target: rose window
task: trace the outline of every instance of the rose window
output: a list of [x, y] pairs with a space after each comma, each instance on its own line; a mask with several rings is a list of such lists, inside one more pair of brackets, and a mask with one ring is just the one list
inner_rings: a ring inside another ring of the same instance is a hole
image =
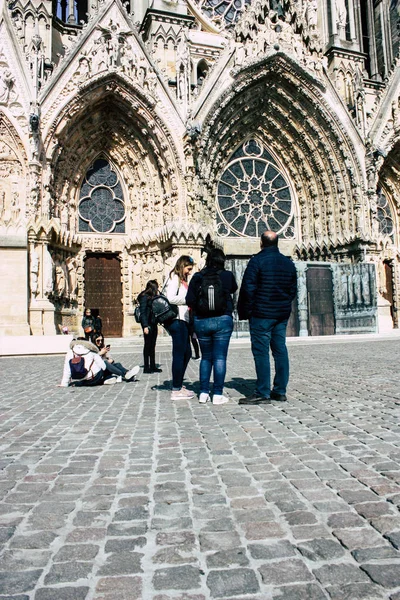
[[79, 232], [86, 232], [113, 233], [125, 233], [125, 209], [122, 188], [116, 173], [112, 168], [107, 160], [103, 159], [97, 159], [88, 171], [81, 187], [79, 207]]
[[227, 27], [234, 25], [238, 20], [247, 5], [251, 3], [251, 0], [195, 0], [197, 5], [198, 5], [203, 13], [211, 20], [219, 24], [223, 24]]
[[386, 196], [382, 190], [383, 189], [378, 189], [377, 198], [377, 217], [379, 224], [379, 231], [382, 235], [390, 237], [394, 242], [394, 226], [392, 214], [390, 206]]
[[276, 161], [268, 151], [256, 140], [248, 140], [232, 156], [218, 184], [217, 195], [217, 231], [220, 236], [258, 237], [266, 230], [271, 230], [288, 238], [294, 238], [293, 204], [291, 188]]

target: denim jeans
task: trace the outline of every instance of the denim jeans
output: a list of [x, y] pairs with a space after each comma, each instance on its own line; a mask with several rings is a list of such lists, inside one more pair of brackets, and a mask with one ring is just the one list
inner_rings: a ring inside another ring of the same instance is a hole
[[256, 394], [263, 397], [269, 397], [271, 390], [270, 362], [269, 349], [271, 349], [275, 365], [275, 375], [273, 383], [273, 391], [279, 394], [285, 394], [289, 378], [289, 360], [286, 345], [286, 335], [287, 319], [280, 321], [273, 319], [267, 319], [251, 317], [249, 321], [251, 340], [251, 347], [255, 363], [255, 367], [257, 376]]
[[189, 327], [187, 322], [179, 319], [175, 319], [168, 325], [167, 329], [172, 338], [172, 390], [179, 390], [182, 388], [183, 380], [186, 369], [191, 357], [191, 348], [189, 334]]
[[194, 329], [198, 339], [201, 349], [200, 378], [200, 393], [209, 393], [211, 373], [213, 369], [214, 380], [213, 391], [214, 395], [222, 395], [226, 372], [226, 361], [229, 343], [233, 328], [233, 320], [231, 316], [227, 315], [222, 316], [206, 318], [194, 318]]

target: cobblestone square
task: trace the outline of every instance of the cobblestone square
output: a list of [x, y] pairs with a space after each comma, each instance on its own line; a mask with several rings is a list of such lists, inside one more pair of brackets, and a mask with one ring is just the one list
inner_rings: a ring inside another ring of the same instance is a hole
[[[168, 340], [159, 343], [157, 357], [163, 373], [140, 376], [140, 382], [93, 388], [58, 388], [63, 364], [63, 356], [1, 358], [0, 465], [0, 598], [4, 600], [231, 600], [371, 600], [400, 598], [400, 453], [399, 418], [400, 395], [399, 354], [400, 338], [290, 343], [291, 373], [288, 401], [259, 406], [238, 406], [238, 397], [253, 392], [255, 375], [249, 342], [235, 339], [230, 348], [226, 388], [232, 402], [219, 407], [192, 400], [170, 401], [170, 351]], [[127, 366], [142, 362], [141, 345], [137, 344], [119, 346], [112, 354]], [[197, 391], [198, 362], [190, 361], [185, 385]]]

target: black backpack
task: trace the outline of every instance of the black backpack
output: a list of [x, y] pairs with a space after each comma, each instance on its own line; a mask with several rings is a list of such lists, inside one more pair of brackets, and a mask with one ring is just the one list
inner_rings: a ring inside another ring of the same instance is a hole
[[[71, 379], [76, 380], [84, 379], [87, 375], [90, 369], [86, 369], [84, 360], [83, 356], [79, 356], [74, 353], [73, 358], [69, 362], [70, 365]], [[93, 360], [92, 363], [93, 365]]]
[[161, 294], [155, 296], [151, 301], [151, 311], [153, 315], [155, 322], [162, 325], [167, 324], [177, 317], [178, 313], [178, 306], [169, 303], [167, 297]]
[[196, 315], [205, 317], [220, 316], [226, 312], [228, 302], [227, 297], [227, 292], [223, 287], [220, 276], [221, 271], [209, 270], [201, 274], [202, 276], [200, 286], [197, 295], [195, 305], [195, 311]]

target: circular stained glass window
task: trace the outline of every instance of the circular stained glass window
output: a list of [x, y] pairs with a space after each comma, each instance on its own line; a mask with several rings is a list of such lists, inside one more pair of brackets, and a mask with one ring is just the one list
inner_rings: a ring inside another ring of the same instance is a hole
[[228, 28], [233, 26], [238, 20], [247, 5], [251, 3], [251, 0], [195, 0], [197, 4], [205, 15], [214, 22], [219, 24], [223, 24]]
[[253, 139], [247, 141], [233, 154], [220, 179], [217, 190], [217, 231], [220, 236], [231, 236], [258, 237], [266, 230], [271, 230], [283, 234], [287, 238], [294, 238], [292, 193], [286, 178], [273, 156], [257, 141]]
[[125, 233], [125, 209], [123, 198], [122, 188], [116, 173], [112, 168], [107, 160], [98, 158], [87, 172], [85, 179], [81, 187], [79, 207], [79, 232], [85, 232], [114, 233]]
[[377, 195], [377, 217], [379, 224], [379, 231], [382, 235], [390, 237], [394, 242], [394, 226], [392, 214], [390, 206], [386, 196], [382, 190], [383, 189], [379, 189]]

